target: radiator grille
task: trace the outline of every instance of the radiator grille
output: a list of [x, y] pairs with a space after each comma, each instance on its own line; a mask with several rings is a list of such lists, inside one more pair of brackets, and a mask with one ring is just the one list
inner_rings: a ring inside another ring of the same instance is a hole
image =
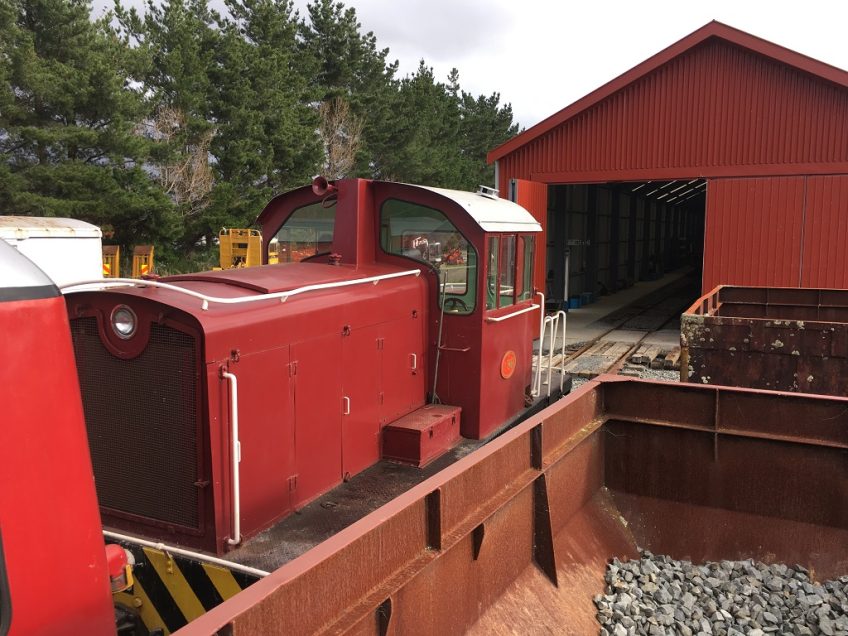
[[98, 496], [102, 507], [193, 528], [198, 527], [197, 450], [197, 402], [198, 380], [196, 355], [193, 337], [167, 326], [152, 325], [149, 342], [143, 353], [132, 360], [123, 360], [112, 355], [104, 346], [98, 333], [96, 318], [72, 319], [71, 327]]

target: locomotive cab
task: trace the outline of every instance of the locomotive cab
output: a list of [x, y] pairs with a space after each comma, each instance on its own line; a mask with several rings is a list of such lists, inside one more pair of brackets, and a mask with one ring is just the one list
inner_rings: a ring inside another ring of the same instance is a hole
[[531, 380], [532, 341], [538, 335], [539, 317], [532, 277], [537, 256], [535, 236], [542, 228], [527, 210], [486, 191], [474, 193], [387, 182], [347, 180], [332, 184], [318, 179], [316, 185], [279, 196], [268, 205], [259, 217], [264, 236], [274, 237], [278, 252], [291, 261], [313, 261], [334, 254], [342, 262], [357, 267], [371, 262], [421, 267], [430, 291], [428, 310], [428, 355], [423, 364], [428, 380], [428, 399], [462, 407], [461, 433], [465, 438], [484, 439], [522, 414]]

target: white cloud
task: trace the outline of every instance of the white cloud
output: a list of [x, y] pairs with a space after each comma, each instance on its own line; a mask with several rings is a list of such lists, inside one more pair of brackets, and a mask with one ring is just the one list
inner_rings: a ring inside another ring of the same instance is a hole
[[[843, 32], [848, 21], [848, 3], [825, 0], [790, 1], [786, 0], [715, 0], [696, 3], [683, 0], [599, 0], [589, 2], [526, 0], [357, 0], [346, 3], [355, 7], [364, 29], [374, 31], [380, 48], [390, 47], [390, 59], [399, 59], [401, 75], [413, 72], [423, 57], [443, 81], [452, 67], [459, 68], [462, 88], [476, 94], [501, 93], [502, 102], [511, 102], [518, 122], [529, 127], [562, 108], [712, 20], [717, 20], [841, 68], [848, 68], [848, 50]], [[111, 0], [96, 0], [95, 7], [111, 6]], [[297, 0], [296, 7], [305, 8], [306, 0]], [[129, 0], [138, 7], [141, 0]]]

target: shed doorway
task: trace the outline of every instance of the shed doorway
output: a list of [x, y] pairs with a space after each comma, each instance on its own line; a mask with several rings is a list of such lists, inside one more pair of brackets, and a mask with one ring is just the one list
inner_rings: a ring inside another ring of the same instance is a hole
[[702, 273], [706, 192], [707, 181], [697, 178], [686, 180], [554, 185], [548, 188], [548, 212], [546, 238], [546, 295], [554, 308], [575, 307], [627, 288], [641, 281], [656, 281], [671, 272], [687, 267], [699, 290]]

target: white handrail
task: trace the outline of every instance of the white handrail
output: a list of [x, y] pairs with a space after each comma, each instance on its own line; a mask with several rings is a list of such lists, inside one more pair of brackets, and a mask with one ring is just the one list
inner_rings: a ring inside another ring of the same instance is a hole
[[[567, 314], [561, 310], [550, 316], [546, 316], [542, 311], [540, 322], [540, 333], [538, 359], [531, 389], [531, 396], [536, 397], [541, 396], [543, 359], [548, 358], [545, 366], [547, 370], [547, 380], [543, 383], [548, 386], [547, 396], [550, 397], [551, 391], [552, 376], [554, 367], [553, 359], [556, 352], [560, 357], [558, 365], [560, 373], [560, 393], [564, 385], [565, 366], [566, 328]], [[550, 333], [549, 348], [547, 356], [543, 353], [545, 339], [550, 327]], [[556, 349], [558, 335], [561, 339], [560, 348]], [[536, 292], [541, 298], [544, 307], [544, 295], [540, 292]]]
[[545, 294], [537, 290], [536, 294], [541, 298], [540, 322], [539, 337], [539, 362], [538, 362], [533, 384], [531, 388], [531, 396], [536, 397], [541, 393], [541, 367], [542, 351], [544, 342], [545, 328]]
[[534, 310], [539, 308], [539, 305], [533, 304], [527, 307], [505, 315], [497, 317], [487, 317], [486, 320], [488, 322], [500, 322], [517, 316]]
[[[356, 279], [309, 285], [286, 291], [231, 298], [209, 296], [186, 288], [154, 280], [144, 280], [121, 278], [78, 281], [59, 286], [63, 294], [72, 293], [78, 288], [94, 285], [107, 289], [118, 287], [151, 287], [165, 289], [187, 295], [201, 300], [201, 310], [208, 310], [209, 303], [228, 304], [238, 304], [277, 299], [284, 303], [289, 297], [312, 291], [338, 288], [368, 283], [377, 284], [381, 281], [408, 276], [420, 276], [422, 270], [416, 269]], [[210, 282], [208, 281], [193, 281], [197, 282]]]
[[559, 353], [560, 357], [559, 367], [560, 373], [560, 392], [562, 392], [564, 382], [566, 325], [567, 315], [563, 310], [559, 310], [552, 316], [546, 316], [546, 323], [551, 323], [551, 339], [549, 349], [547, 371], [548, 369], [548, 375], [546, 384], [548, 385], [548, 397], [550, 397], [552, 375], [554, 366], [553, 361], [558, 332], [560, 331], [559, 326], [562, 325], [561, 333], [562, 343]]
[[238, 405], [238, 392], [237, 377], [221, 368], [221, 377], [229, 382], [231, 438], [232, 466], [233, 477], [232, 481], [233, 513], [233, 537], [227, 540], [229, 545], [237, 545], [241, 542], [240, 521], [240, 472], [241, 450], [239, 438]]
[[104, 537], [117, 541], [121, 541], [155, 549], [166, 553], [175, 554], [199, 561], [205, 562], [232, 570], [259, 577], [266, 577], [271, 573], [234, 562], [162, 543], [143, 539], [106, 530], [102, 530]]

